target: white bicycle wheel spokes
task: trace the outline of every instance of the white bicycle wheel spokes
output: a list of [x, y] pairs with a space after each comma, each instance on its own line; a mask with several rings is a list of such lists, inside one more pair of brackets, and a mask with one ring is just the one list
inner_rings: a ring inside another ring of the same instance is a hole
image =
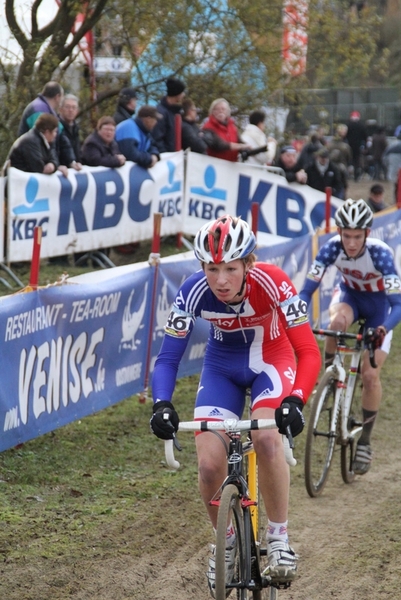
[[341, 470], [342, 478], [345, 483], [350, 483], [354, 482], [355, 474], [352, 469], [352, 465], [355, 455], [357, 439], [362, 429], [362, 403], [361, 399], [362, 393], [362, 381], [359, 373], [357, 373], [355, 377], [356, 378], [354, 386], [353, 394], [348, 413], [346, 426], [347, 428], [347, 436], [346, 440], [342, 440], [341, 453]]
[[[238, 600], [247, 600], [247, 590], [241, 587], [245, 579], [245, 551], [242, 509], [238, 490], [235, 485], [229, 484], [223, 489], [218, 512], [218, 518], [216, 536], [215, 563], [215, 587], [214, 594], [216, 600], [225, 600], [231, 592], [236, 593]], [[233, 567], [230, 569], [226, 559], [226, 537], [227, 525], [231, 523], [235, 532], [235, 559]]]
[[305, 483], [308, 494], [312, 497], [318, 496], [322, 491], [326, 483], [332, 461], [337, 435], [337, 425], [339, 410], [339, 403], [336, 403], [337, 381], [330, 371], [324, 374], [318, 386], [312, 402], [309, 422], [307, 430], [305, 454]]

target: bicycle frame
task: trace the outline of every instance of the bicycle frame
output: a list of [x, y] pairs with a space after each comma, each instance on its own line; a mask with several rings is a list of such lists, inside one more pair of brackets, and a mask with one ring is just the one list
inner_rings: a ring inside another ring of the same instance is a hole
[[[337, 387], [334, 407], [332, 419], [331, 431], [336, 435], [336, 425], [338, 410], [340, 410], [340, 435], [342, 443], [346, 443], [350, 436], [355, 437], [361, 431], [362, 427], [355, 428], [351, 433], [348, 429], [348, 418], [353, 395], [362, 352], [362, 339], [357, 338], [356, 343], [354, 348], [348, 348], [340, 337], [332, 365], [326, 369], [326, 372], [332, 372], [333, 378], [337, 380]], [[351, 356], [350, 365], [345, 369], [345, 356]]]
[[[230, 419], [222, 422], [204, 421], [181, 422], [178, 430], [195, 431], [207, 431], [207, 430], [224, 432], [229, 438], [227, 457], [227, 475], [217, 495], [210, 501], [210, 505], [219, 507], [226, 486], [236, 486], [243, 517], [244, 550], [243, 571], [242, 579], [232, 584], [232, 588], [248, 590], [258, 598], [261, 590], [271, 585], [268, 577], [262, 577], [259, 557], [267, 553], [260, 551], [258, 524], [258, 486], [256, 454], [251, 440], [242, 441], [240, 432], [261, 429], [271, 429], [277, 427], [274, 419], [244, 420], [240, 421]], [[166, 440], [165, 444], [166, 462], [171, 468], [178, 468], [179, 464], [174, 457], [174, 440]], [[292, 465], [296, 464], [287, 438], [283, 435], [284, 449], [287, 462]], [[248, 458], [248, 472], [246, 477], [244, 471], [244, 457]]]

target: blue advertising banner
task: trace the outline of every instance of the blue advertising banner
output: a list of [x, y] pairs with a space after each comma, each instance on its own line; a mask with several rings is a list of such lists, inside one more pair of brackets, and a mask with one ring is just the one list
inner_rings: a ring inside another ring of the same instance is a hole
[[135, 272], [135, 277], [125, 276], [95, 285], [82, 285], [66, 284], [6, 298], [0, 302], [0, 333], [2, 341], [0, 352], [3, 376], [0, 388], [0, 421], [3, 425], [0, 440], [0, 451], [57, 428], [69, 422], [95, 412], [125, 398], [142, 389], [150, 309], [149, 294], [152, 270], [149, 266]]

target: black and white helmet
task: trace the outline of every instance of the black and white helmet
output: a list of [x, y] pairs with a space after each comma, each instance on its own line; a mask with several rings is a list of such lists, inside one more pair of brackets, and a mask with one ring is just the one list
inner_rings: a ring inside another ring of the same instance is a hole
[[335, 222], [338, 227], [348, 229], [367, 229], [371, 227], [373, 222], [373, 212], [363, 199], [355, 200], [347, 199], [339, 209], [335, 212]]

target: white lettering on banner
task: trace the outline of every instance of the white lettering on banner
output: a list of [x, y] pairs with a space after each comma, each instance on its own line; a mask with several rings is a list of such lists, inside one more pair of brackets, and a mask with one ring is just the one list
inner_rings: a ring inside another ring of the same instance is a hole
[[285, 257], [286, 256], [282, 255], [280, 256], [275, 257], [271, 257], [265, 261], [272, 265], [279, 266], [281, 269], [284, 263]]
[[19, 427], [20, 421], [19, 423], [18, 412], [18, 407], [15, 407], [10, 409], [6, 412], [5, 417], [3, 431], [5, 432]]
[[78, 322], [92, 318], [103, 317], [101, 316], [117, 313], [119, 301], [121, 296], [121, 292], [117, 292], [112, 294], [96, 297], [93, 301], [93, 305], [91, 299], [85, 299], [72, 302], [72, 313], [70, 317], [70, 322]]
[[[401, 222], [397, 222], [393, 223], [388, 223], [387, 226], [387, 234], [386, 239], [388, 244], [388, 240], [391, 240], [400, 235], [401, 231]], [[372, 228], [371, 233], [372, 237], [376, 237], [376, 235], [373, 236], [372, 233], [376, 230]]]
[[61, 337], [45, 343], [38, 347], [33, 345], [29, 351], [23, 349], [20, 356], [19, 375], [19, 400], [20, 416], [22, 423], [26, 425], [28, 420], [29, 397], [32, 393], [33, 413], [36, 419], [47, 409], [48, 414], [59, 409], [61, 402], [65, 407], [70, 402], [77, 403], [82, 394], [86, 399], [94, 389], [104, 389], [104, 370], [101, 369], [102, 361], [98, 364], [97, 379], [95, 383], [87, 372], [96, 365], [98, 357], [95, 351], [97, 346], [103, 341], [105, 332], [104, 328], [99, 328], [89, 338], [87, 333], [83, 332], [74, 340], [72, 336], [68, 335], [65, 340]]
[[206, 343], [197, 343], [192, 345], [190, 351], [189, 356], [189, 360], [196, 360], [204, 357], [206, 348]]
[[64, 304], [59, 304], [36, 307], [35, 309], [7, 318], [5, 337], [5, 341], [10, 341], [35, 332], [45, 329], [54, 325], [57, 321], [58, 316]]
[[130, 365], [117, 370], [116, 373], [116, 385], [119, 386], [126, 384], [139, 379], [141, 374], [142, 363], [135, 363], [137, 364]]
[[175, 199], [173, 198], [162, 200], [159, 203], [159, 207], [158, 212], [162, 213], [163, 217], [171, 217], [177, 214], [178, 216], [182, 211], [181, 207], [182, 201], [181, 196]]

